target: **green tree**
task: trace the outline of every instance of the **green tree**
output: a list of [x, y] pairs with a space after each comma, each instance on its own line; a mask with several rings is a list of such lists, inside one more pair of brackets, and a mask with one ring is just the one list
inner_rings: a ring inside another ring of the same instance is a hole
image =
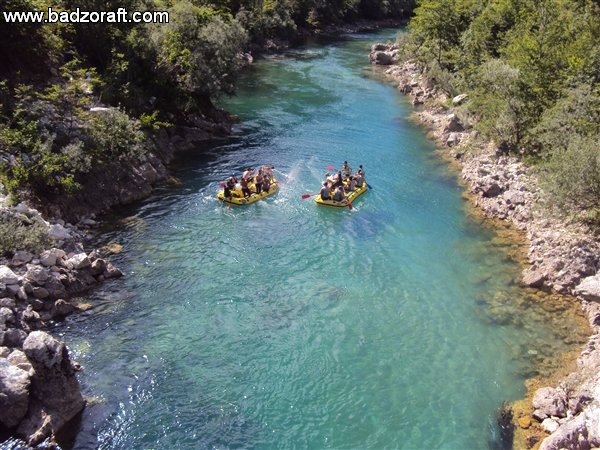
[[189, 103], [189, 99], [201, 102], [203, 98], [219, 96], [224, 93], [232, 93], [239, 67], [237, 56], [247, 41], [247, 34], [238, 21], [230, 16], [221, 14], [212, 8], [198, 7], [187, 1], [180, 1], [170, 9], [170, 22], [166, 25], [148, 25], [150, 50], [156, 56], [154, 72], [157, 79], [172, 86], [180, 104], [186, 109], [192, 109], [194, 105]]

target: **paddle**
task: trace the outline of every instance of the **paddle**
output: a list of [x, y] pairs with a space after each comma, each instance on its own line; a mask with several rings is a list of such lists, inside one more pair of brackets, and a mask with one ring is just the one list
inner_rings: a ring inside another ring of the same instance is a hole
[[220, 187], [224, 188], [226, 186], [225, 183], [220, 183]]
[[366, 182], [368, 189], [373, 189], [371, 185], [367, 183]]
[[351, 202], [347, 202], [347, 203], [349, 210], [352, 210], [353, 206], [352, 206]]
[[327, 168], [326, 169], [330, 170], [331, 171], [335, 171], [335, 168], [333, 166], [329, 165], [325, 167]]
[[302, 199], [305, 199], [310, 198], [314, 195], [318, 195], [316, 194], [303, 194], [302, 197]]

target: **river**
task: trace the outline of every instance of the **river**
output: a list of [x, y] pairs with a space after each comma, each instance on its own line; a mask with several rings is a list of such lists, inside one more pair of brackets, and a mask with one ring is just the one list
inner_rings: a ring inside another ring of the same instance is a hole
[[[524, 377], [535, 373], [535, 363], [568, 348], [555, 333], [555, 324], [515, 285], [521, 269], [495, 235], [467, 213], [461, 187], [421, 130], [407, 120], [412, 108], [395, 88], [379, 80], [367, 59], [370, 44], [395, 36], [392, 29], [375, 34], [354, 34], [340, 41], [313, 43], [282, 56], [257, 61], [242, 78], [237, 96], [223, 100], [223, 106], [241, 118], [233, 136], [200, 153], [181, 155], [171, 169], [179, 182], [157, 187], [152, 197], [117, 216], [98, 238], [98, 245], [115, 242], [125, 247], [113, 260], [127, 275], [93, 292], [86, 300], [95, 308], [67, 319], [55, 329], [85, 368], [80, 377], [85, 394], [95, 399], [82, 416], [77, 436], [65, 437], [64, 447], [114, 449], [333, 448], [480, 449], [500, 447], [496, 415], [503, 401], [522, 397]], [[232, 208], [218, 203], [215, 197], [220, 182], [232, 173], [263, 164], [275, 165], [275, 175], [284, 183], [278, 194], [248, 207]], [[355, 169], [362, 163], [372, 189], [354, 202], [352, 211], [321, 208], [301, 195], [316, 192], [329, 164], [339, 168], [344, 159]], [[564, 318], [564, 327], [575, 327]]]

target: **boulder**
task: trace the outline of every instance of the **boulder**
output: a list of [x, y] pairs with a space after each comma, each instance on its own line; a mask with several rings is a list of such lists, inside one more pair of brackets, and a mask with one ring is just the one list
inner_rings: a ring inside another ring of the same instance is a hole
[[37, 286], [32, 288], [32, 295], [36, 298], [40, 299], [44, 299], [49, 297], [49, 291], [43, 287], [39, 287]]
[[383, 51], [376, 51], [370, 54], [370, 59], [373, 64], [380, 65], [390, 65], [394, 63], [394, 57], [391, 52]]
[[18, 277], [8, 266], [4, 265], [0, 265], [0, 283], [7, 285], [14, 285], [18, 284], [19, 279]]
[[41, 320], [40, 315], [37, 311], [36, 312], [31, 304], [21, 313], [21, 323], [24, 329], [29, 330], [35, 330], [40, 328], [43, 324]]
[[600, 301], [600, 272], [595, 275], [584, 278], [576, 287], [574, 290], [574, 294], [579, 296], [589, 301]]
[[50, 267], [56, 265], [57, 261], [62, 259], [66, 257], [65, 251], [56, 248], [52, 248], [52, 249], [42, 252], [39, 259], [41, 264], [46, 267]]
[[0, 423], [7, 428], [12, 428], [19, 424], [28, 411], [29, 401], [30, 377], [28, 372], [10, 364], [6, 358], [0, 358]]
[[123, 276], [123, 273], [118, 268], [114, 267], [111, 263], [107, 263], [107, 267], [103, 274], [104, 278], [108, 279], [109, 278], [118, 278]]
[[49, 227], [48, 234], [51, 239], [58, 240], [64, 240], [71, 239], [71, 235], [68, 229], [61, 225], [56, 223], [57, 224], [54, 224]]
[[15, 322], [15, 318], [14, 313], [11, 308], [4, 307], [0, 307], [0, 323], [5, 324], [14, 324]]
[[34, 374], [31, 378], [31, 387], [30, 394], [33, 399], [32, 406], [28, 419], [19, 426], [19, 433], [25, 435], [29, 444], [39, 443], [45, 437], [52, 437], [70, 420], [85, 407], [85, 402], [81, 394], [79, 384], [75, 376], [76, 371], [69, 358], [68, 350], [64, 344], [43, 331], [34, 331], [28, 336], [23, 345], [23, 350], [34, 369]]
[[91, 263], [88, 257], [84, 252], [76, 254], [67, 260], [67, 264], [71, 267], [76, 270], [82, 269], [86, 267], [89, 267]]
[[62, 299], [58, 299], [54, 304], [52, 311], [52, 317], [62, 317], [66, 316], [70, 314], [74, 311], [75, 307], [70, 303]]
[[40, 215], [40, 213], [35, 209], [31, 208], [24, 203], [22, 202], [12, 208], [16, 213], [22, 214], [30, 218], [35, 217]]
[[455, 132], [451, 132], [448, 136], [446, 140], [446, 145], [450, 147], [451, 147], [460, 143], [461, 139], [461, 138], [460, 134]]
[[0, 308], [2, 307], [11, 308], [15, 308], [16, 306], [16, 301], [10, 297], [0, 298]]
[[459, 132], [464, 131], [464, 128], [460, 121], [460, 119], [454, 114], [450, 114], [448, 117], [449, 121], [444, 131], [447, 132]]
[[389, 49], [389, 45], [384, 43], [375, 43], [377, 44], [373, 44], [371, 48], [371, 52], [381, 51], [385, 51]]
[[88, 286], [92, 285], [97, 283], [97, 281], [94, 277], [89, 269], [84, 269], [77, 272], [75, 278], [74, 282], [73, 282], [68, 286], [68, 290], [72, 292], [72, 293], [76, 293], [81, 292], [86, 290]]
[[462, 104], [464, 100], [468, 98], [468, 95], [466, 94], [462, 94], [455, 96], [452, 100], [453, 105], [458, 105]]
[[30, 262], [35, 256], [35, 255], [29, 252], [25, 251], [17, 251], [13, 256], [11, 263], [12, 266], [20, 266]]
[[514, 205], [524, 204], [525, 202], [525, 198], [523, 194], [521, 192], [513, 190], [512, 190], [505, 192], [504, 197], [505, 201], [509, 204]]
[[17, 284], [10, 284], [5, 286], [5, 295], [7, 295], [13, 298], [16, 297], [18, 290], [19, 292], [20, 286]]
[[590, 431], [587, 426], [585, 413], [577, 416], [572, 420], [562, 425], [552, 434], [543, 440], [539, 448], [541, 450], [581, 449], [589, 450], [599, 444], [593, 445], [590, 441]]
[[91, 273], [93, 276], [97, 276], [101, 274], [106, 270], [107, 266], [106, 261], [100, 258], [98, 258], [93, 261], [91, 265]]
[[56, 299], [57, 298], [64, 297], [67, 293], [66, 288], [62, 281], [62, 277], [65, 277], [66, 275], [54, 272], [51, 273], [51, 278], [45, 283], [44, 288], [48, 290], [49, 294], [49, 297]]
[[567, 401], [564, 391], [550, 387], [546, 387], [537, 390], [534, 396], [532, 403], [534, 409], [533, 416], [540, 421], [550, 417], [559, 417], [557, 418], [565, 417]]
[[20, 329], [14, 328], [10, 328], [3, 332], [4, 336], [3, 341], [1, 345], [12, 348], [18, 348], [22, 347], [23, 343], [27, 337], [27, 333]]
[[36, 265], [31, 264], [27, 264], [27, 271], [24, 277], [31, 282], [38, 285], [43, 285], [47, 281], [50, 276], [49, 270], [43, 267]]
[[491, 180], [487, 180], [481, 187], [481, 191], [484, 197], [490, 198], [499, 196], [503, 191], [502, 187], [495, 181]]
[[532, 267], [527, 269], [523, 272], [522, 284], [527, 287], [540, 288], [544, 285], [544, 281], [547, 279], [544, 273], [541, 269], [536, 269]]
[[24, 371], [29, 372], [32, 368], [30, 363], [26, 356], [21, 350], [15, 349], [7, 356], [7, 361], [12, 365], [19, 368]]
[[27, 293], [24, 287], [20, 285], [16, 291], [15, 295], [17, 299], [23, 301], [27, 301], [28, 297]]
[[543, 429], [549, 433], [553, 433], [554, 432], [559, 428], [559, 424], [557, 420], [549, 418], [547, 418], [542, 421], [541, 425]]

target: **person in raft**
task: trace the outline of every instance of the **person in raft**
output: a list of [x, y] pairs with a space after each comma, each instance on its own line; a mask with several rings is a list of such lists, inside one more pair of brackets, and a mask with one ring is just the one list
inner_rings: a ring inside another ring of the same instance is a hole
[[262, 184], [264, 176], [263, 173], [263, 169], [264, 168], [260, 167], [254, 179], [255, 187], [256, 194], [260, 194], [262, 190]]
[[350, 177], [347, 182], [345, 186], [344, 184], [344, 190], [347, 192], [352, 192], [356, 187], [356, 182], [355, 177]]
[[234, 196], [238, 197], [237, 196], [233, 191], [235, 190], [235, 186], [236, 184], [233, 177], [229, 177], [226, 182], [226, 183], [224, 187], [224, 195], [225, 197], [230, 198]]
[[267, 175], [269, 178], [273, 178], [273, 174], [274, 166], [263, 166], [263, 174]]
[[358, 172], [357, 170], [357, 174], [355, 175], [356, 187], [361, 188], [362, 188], [365, 181], [364, 174], [364, 172], [361, 172], [360, 168]]
[[242, 180], [249, 182], [253, 179], [254, 171], [252, 168], [249, 168], [244, 171], [242, 175]]
[[338, 172], [334, 177], [333, 187], [343, 186], [343, 176], [341, 171], [338, 171]]
[[262, 179], [261, 188], [265, 193], [268, 193], [270, 189], [271, 179], [267, 174], [264, 174]]
[[248, 185], [248, 182], [244, 179], [242, 178], [240, 181], [241, 190], [244, 197], [249, 197], [253, 194], [252, 193]]
[[344, 161], [343, 164], [341, 171], [346, 179], [351, 177], [352, 173], [352, 169], [351, 168], [348, 164], [347, 161]]
[[337, 186], [335, 189], [332, 200], [333, 199], [335, 201], [340, 202], [344, 200], [344, 191], [342, 187], [341, 186]]
[[324, 181], [321, 189], [320, 190], [320, 195], [322, 200], [331, 200], [331, 189], [329, 185], [328, 181]]
[[357, 170], [357, 174], [360, 174], [363, 178], [365, 177], [365, 173], [362, 165], [359, 165], [359, 169]]

